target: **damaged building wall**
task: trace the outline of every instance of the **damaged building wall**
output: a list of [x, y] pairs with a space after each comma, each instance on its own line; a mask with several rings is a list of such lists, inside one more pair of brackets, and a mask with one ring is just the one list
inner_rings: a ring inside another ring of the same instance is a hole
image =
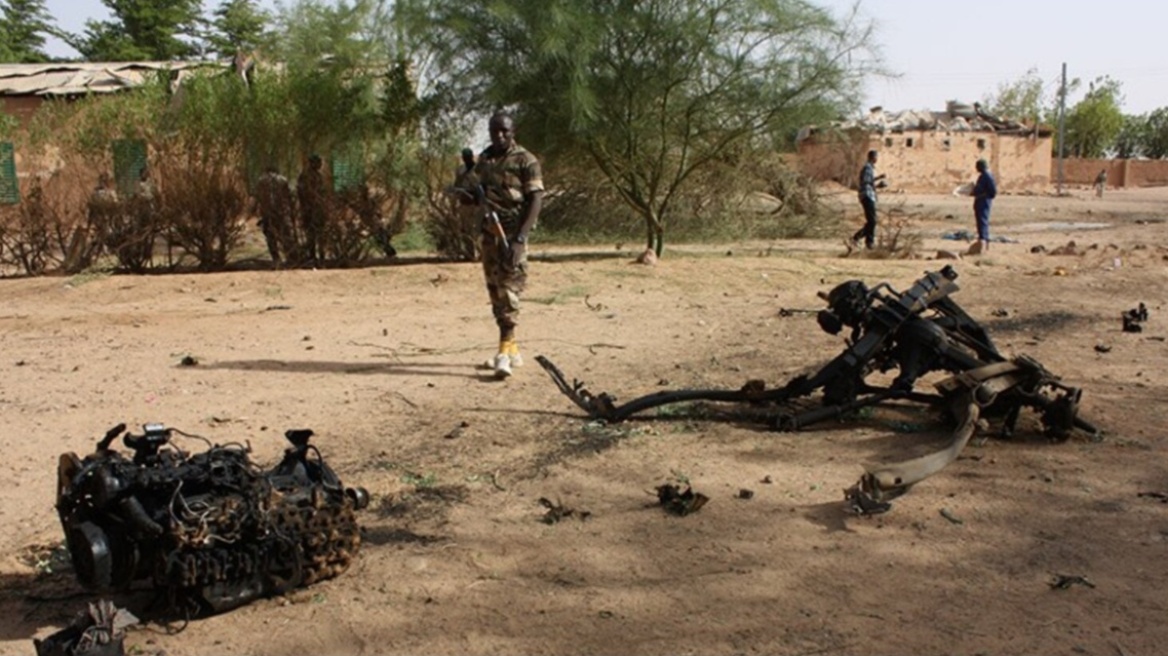
[[[1092, 159], [1071, 158], [1063, 161], [1064, 183], [1071, 185], [1091, 186], [1100, 170], [1108, 170], [1107, 188], [1131, 188], [1161, 186], [1168, 186], [1168, 160]], [[1054, 159], [1051, 164], [1051, 182], [1057, 181], [1058, 160]]]
[[889, 189], [923, 193], [949, 193], [957, 186], [975, 179], [974, 163], [981, 158], [987, 159], [1002, 191], [1045, 191], [1051, 181], [1051, 137], [1031, 134], [1000, 134], [992, 132], [948, 132], [933, 130], [915, 130], [883, 134], [853, 130], [844, 132], [816, 133], [802, 140], [798, 145], [799, 165], [804, 174], [818, 180], [835, 180], [853, 188], [868, 149], [880, 151], [878, 171], [887, 175]]

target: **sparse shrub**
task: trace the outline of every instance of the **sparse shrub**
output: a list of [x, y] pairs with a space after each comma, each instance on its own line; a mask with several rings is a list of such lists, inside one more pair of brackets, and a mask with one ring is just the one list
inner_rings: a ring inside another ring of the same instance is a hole
[[39, 181], [34, 180], [20, 204], [7, 214], [7, 224], [0, 234], [0, 238], [4, 243], [0, 246], [0, 250], [7, 255], [7, 262], [18, 267], [24, 273], [30, 275], [40, 275], [46, 271], [53, 256], [52, 228], [55, 221]]
[[[195, 259], [197, 268], [202, 271], [213, 271], [225, 269], [230, 252], [238, 246], [243, 236], [248, 198], [243, 180], [232, 170], [206, 162], [200, 162], [191, 156], [183, 157], [165, 158], [157, 167], [166, 184], [160, 191], [156, 202], [148, 205], [146, 199], [136, 198], [140, 210], [156, 207], [158, 234], [164, 235], [168, 249], [168, 265], [175, 265], [170, 250], [176, 246]], [[151, 239], [148, 245], [153, 246], [155, 240]]]

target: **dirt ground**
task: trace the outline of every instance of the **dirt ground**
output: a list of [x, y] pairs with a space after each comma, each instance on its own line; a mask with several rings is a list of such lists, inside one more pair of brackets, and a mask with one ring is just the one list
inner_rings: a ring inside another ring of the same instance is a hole
[[[995, 234], [1018, 240], [955, 262], [962, 290], [955, 297], [1008, 354], [1030, 354], [1084, 392], [1082, 413], [1105, 430], [1103, 439], [1052, 444], [1035, 434], [971, 446], [962, 459], [895, 502], [892, 512], [871, 519], [845, 514], [841, 491], [859, 478], [863, 466], [946, 437], [949, 431], [915, 409], [884, 411], [795, 433], [778, 433], [744, 421], [710, 421], [668, 409], [620, 426], [590, 424], [532, 360], [546, 354], [568, 374], [625, 399], [664, 388], [739, 385], [755, 377], [776, 385], [840, 352], [843, 340], [822, 333], [810, 315], [778, 316], [779, 308], [820, 308], [815, 293], [851, 278], [903, 288], [940, 261], [845, 258], [838, 239], [677, 248], [653, 268], [636, 264], [627, 249], [541, 249], [538, 243], [519, 336], [529, 363], [512, 380], [497, 383], [476, 367], [494, 351], [494, 329], [477, 265], [436, 263], [406, 254], [397, 265], [366, 269], [0, 280], [0, 412], [4, 422], [0, 524], [0, 654], [31, 654], [32, 639], [53, 633], [89, 601], [58, 556], [62, 533], [53, 505], [57, 457], [66, 451], [88, 454], [107, 427], [158, 421], [221, 443], [247, 440], [264, 467], [280, 458], [286, 428], [312, 427], [320, 450], [346, 484], [367, 487], [374, 501], [361, 515], [363, 545], [354, 566], [342, 576], [294, 593], [193, 622], [173, 635], [157, 624], [131, 631], [130, 653], [203, 654], [1154, 654], [1168, 644], [1168, 503], [1139, 493], [1168, 491], [1168, 353], [1164, 285], [1168, 261], [1168, 188], [1109, 192], [1102, 201], [1079, 189], [1070, 197], [1002, 196], [994, 207]], [[974, 228], [968, 198], [887, 195], [881, 202], [923, 237], [921, 255], [968, 245], [939, 238], [943, 231]], [[673, 517], [654, 504], [653, 487], [681, 479], [712, 499], [694, 515]], [[1152, 314], [1142, 334], [1120, 332], [1120, 314], [1143, 300]], [[591, 515], [545, 525], [541, 496]], [[1056, 575], [1083, 576], [1094, 585], [1051, 588]], [[150, 600], [140, 591], [114, 599], [133, 610]], [[1034, 254], [1074, 240], [1080, 255]], [[853, 224], [859, 224], [850, 194], [842, 197]]]

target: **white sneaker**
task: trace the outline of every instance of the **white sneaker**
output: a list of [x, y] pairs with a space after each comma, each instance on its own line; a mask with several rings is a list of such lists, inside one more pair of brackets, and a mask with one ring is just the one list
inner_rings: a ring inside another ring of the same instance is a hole
[[512, 375], [512, 362], [511, 357], [506, 354], [500, 353], [494, 357], [493, 364], [494, 374], [497, 379], [506, 379]]
[[510, 358], [510, 363], [512, 367], [522, 367], [524, 363], [523, 356], [518, 351], [514, 354], [509, 356]]

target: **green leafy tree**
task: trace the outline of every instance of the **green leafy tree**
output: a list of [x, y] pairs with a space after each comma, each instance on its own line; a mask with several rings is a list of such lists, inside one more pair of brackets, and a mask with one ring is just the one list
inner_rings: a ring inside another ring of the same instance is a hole
[[489, 3], [470, 3], [453, 0], [417, 0], [407, 7], [419, 27], [427, 26], [431, 44], [463, 105], [484, 110], [513, 106], [519, 115], [520, 139], [551, 163], [584, 158], [599, 170], [621, 199], [644, 221], [648, 247], [661, 254], [666, 223], [681, 193], [706, 170], [734, 158], [756, 141], [767, 139], [808, 103], [827, 103], [841, 111], [855, 107], [859, 81], [867, 69], [870, 27], [849, 19], [839, 20], [827, 11], [797, 0], [502, 0]]
[[1144, 142], [1142, 155], [1154, 159], [1161, 159], [1168, 158], [1168, 107], [1161, 107], [1148, 114], [1146, 122], [1146, 138]]
[[66, 42], [89, 61], [175, 60], [193, 57], [200, 52], [195, 40], [201, 18], [201, 0], [101, 0], [112, 13], [112, 19], [105, 21], [88, 21], [83, 35], [64, 35]]
[[51, 18], [43, 0], [0, 0], [0, 62], [35, 63], [48, 61], [48, 57], [44, 52], [45, 35], [52, 32]]
[[1117, 157], [1125, 158], [1144, 157], [1155, 159], [1168, 158], [1168, 107], [1161, 107], [1145, 115], [1135, 116], [1125, 116], [1125, 122], [1116, 140], [1114, 149]]
[[224, 0], [215, 11], [207, 41], [210, 50], [223, 56], [231, 56], [240, 51], [253, 51], [270, 42], [268, 30], [272, 17], [259, 7], [254, 0]]
[[1085, 97], [1067, 111], [1065, 122], [1065, 142], [1068, 154], [1078, 157], [1089, 158], [1101, 157], [1114, 146], [1116, 138], [1124, 128], [1124, 116], [1120, 108], [1122, 102], [1121, 83], [1104, 75], [1090, 83]]
[[1053, 114], [1053, 110], [1046, 93], [1046, 84], [1038, 73], [1037, 69], [1033, 68], [1016, 80], [1000, 84], [996, 92], [983, 98], [983, 103], [988, 113], [1005, 118], [1028, 122], [1050, 120]]
[[1143, 156], [1149, 137], [1149, 124], [1148, 115], [1125, 115], [1123, 126], [1116, 138], [1113, 150], [1116, 157], [1123, 159], [1137, 158]]

